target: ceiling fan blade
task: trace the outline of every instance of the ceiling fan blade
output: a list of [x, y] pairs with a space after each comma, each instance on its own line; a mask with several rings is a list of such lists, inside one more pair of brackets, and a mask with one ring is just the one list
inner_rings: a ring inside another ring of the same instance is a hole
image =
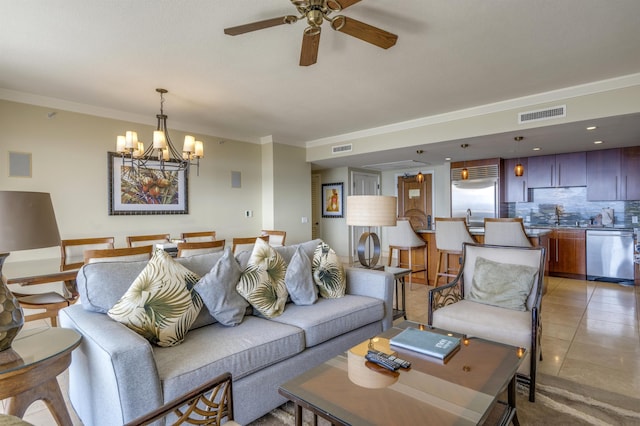
[[292, 23], [297, 21], [297, 17], [290, 15], [279, 17], [265, 20], [242, 25], [228, 28], [224, 29], [225, 34], [234, 36], [254, 31], [271, 27], [276, 26], [287, 23]]
[[[343, 10], [347, 8], [356, 3], [360, 2], [362, 0], [327, 0], [327, 2], [331, 9], [336, 10]], [[334, 7], [334, 3], [336, 3], [341, 7]]]
[[308, 27], [304, 32], [303, 38], [299, 66], [307, 66], [315, 64], [317, 62], [318, 48], [319, 50], [320, 34], [321, 34], [320, 27], [314, 28], [315, 31], [308, 31], [312, 27]]
[[391, 47], [396, 43], [398, 36], [378, 28], [345, 16], [339, 15], [334, 18], [331, 22], [331, 25], [334, 30], [339, 31], [375, 45], [382, 48], [387, 49]]

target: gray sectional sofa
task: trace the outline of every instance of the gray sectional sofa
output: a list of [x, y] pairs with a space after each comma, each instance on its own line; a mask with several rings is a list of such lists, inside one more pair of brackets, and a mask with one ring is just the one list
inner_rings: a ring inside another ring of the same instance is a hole
[[[84, 425], [119, 425], [136, 418], [185, 393], [227, 370], [232, 373], [235, 418], [241, 425], [255, 420], [286, 401], [277, 392], [281, 383], [319, 364], [390, 327], [392, 323], [393, 275], [385, 272], [346, 267], [347, 288], [345, 297], [334, 299], [319, 298], [315, 304], [304, 306], [288, 303], [282, 315], [272, 319], [266, 319], [248, 312], [240, 325], [232, 327], [220, 325], [204, 307], [182, 344], [171, 347], [152, 346], [148, 341], [125, 326], [111, 319], [106, 313], [119, 299], [146, 265], [146, 261], [87, 264], [79, 271], [77, 279], [82, 303], [63, 309], [60, 314], [60, 326], [77, 330], [83, 336], [81, 344], [73, 353], [69, 374], [69, 396], [73, 406]], [[181, 264], [203, 277], [222, 256], [216, 253], [177, 259]], [[288, 263], [295, 250], [295, 245], [275, 248]], [[319, 239], [300, 244], [311, 259]], [[246, 264], [249, 254], [242, 253], [235, 256], [241, 265]]]

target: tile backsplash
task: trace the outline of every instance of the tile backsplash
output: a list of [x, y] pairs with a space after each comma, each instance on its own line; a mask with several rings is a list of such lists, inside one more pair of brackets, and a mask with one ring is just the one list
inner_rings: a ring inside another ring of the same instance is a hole
[[531, 201], [526, 203], [509, 203], [509, 216], [522, 217], [528, 225], [554, 225], [559, 215], [559, 225], [576, 225], [574, 224], [586, 225], [596, 221], [604, 208], [610, 208], [614, 210], [614, 226], [639, 227], [638, 223], [632, 223], [632, 216], [640, 216], [640, 201], [605, 201], [599, 202], [587, 201], [586, 192], [586, 187], [567, 187], [565, 188], [542, 188], [532, 189]]

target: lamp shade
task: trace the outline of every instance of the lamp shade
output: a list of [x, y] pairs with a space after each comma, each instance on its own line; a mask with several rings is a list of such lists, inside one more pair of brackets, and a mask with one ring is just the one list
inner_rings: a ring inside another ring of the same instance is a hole
[[393, 196], [367, 195], [361, 196], [348, 196], [346, 206], [346, 219], [347, 225], [372, 227], [381, 226], [396, 226], [396, 210], [397, 198]]
[[57, 246], [60, 244], [60, 237], [50, 194], [38, 192], [4, 191], [0, 191], [0, 253]]

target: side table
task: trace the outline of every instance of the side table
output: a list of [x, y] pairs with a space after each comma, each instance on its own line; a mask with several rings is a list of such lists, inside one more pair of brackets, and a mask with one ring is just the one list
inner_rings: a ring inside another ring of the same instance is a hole
[[8, 398], [6, 414], [22, 417], [30, 405], [37, 400], [43, 400], [47, 405], [58, 425], [65, 426], [72, 424], [56, 377], [67, 369], [71, 361], [71, 352], [80, 344], [81, 336], [74, 330], [56, 327], [30, 329], [21, 331], [13, 342], [12, 348], [0, 352], [0, 399]]
[[[405, 301], [405, 277], [413, 271], [408, 268], [404, 268], [385, 266], [384, 271], [394, 275], [395, 283], [395, 305], [393, 311], [393, 320], [403, 317], [405, 320], [407, 319]], [[400, 295], [399, 292], [399, 285], [400, 287]]]

